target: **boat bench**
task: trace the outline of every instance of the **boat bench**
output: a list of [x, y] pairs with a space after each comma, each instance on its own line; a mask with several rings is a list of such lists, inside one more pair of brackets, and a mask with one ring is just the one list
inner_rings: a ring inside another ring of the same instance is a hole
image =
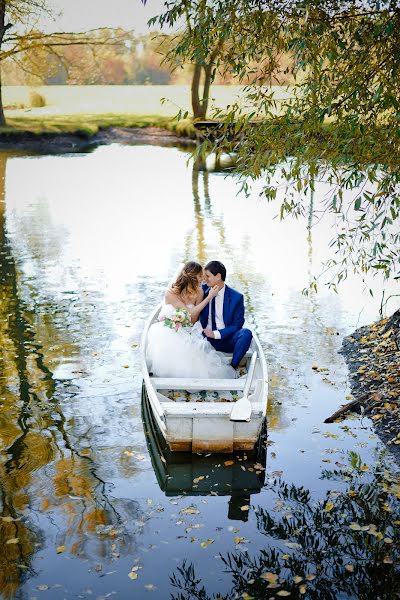
[[203, 379], [181, 378], [163, 378], [151, 377], [150, 379], [156, 390], [176, 390], [199, 391], [216, 390], [214, 391], [237, 390], [243, 390], [246, 382], [246, 378], [234, 379]]

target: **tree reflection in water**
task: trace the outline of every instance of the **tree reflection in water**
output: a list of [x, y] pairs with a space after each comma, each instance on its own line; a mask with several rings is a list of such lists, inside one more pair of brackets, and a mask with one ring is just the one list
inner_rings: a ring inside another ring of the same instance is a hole
[[[78, 342], [71, 338], [61, 320], [62, 335], [58, 318], [59, 305], [48, 296], [41, 304], [38, 292], [31, 282], [25, 281], [23, 272], [14, 257], [6, 225], [5, 196], [6, 156], [0, 153], [0, 357], [0, 556], [0, 595], [5, 598], [14, 597], [24, 580], [31, 575], [35, 575], [32, 565], [34, 555], [43, 545], [46, 535], [41, 529], [40, 515], [51, 514], [51, 520], [57, 524], [57, 545], [82, 558], [95, 557], [111, 561], [117, 547], [121, 555], [130, 553], [135, 543], [135, 536], [121, 525], [139, 517], [140, 510], [136, 501], [110, 499], [108, 486], [97, 473], [98, 467], [82, 446], [80, 429], [71, 421], [67, 423], [62, 410], [62, 401], [72, 400], [75, 392], [69, 392], [63, 380], [55, 377], [51, 365], [61, 364], [65, 355], [71, 355], [73, 350], [80, 352]], [[36, 267], [41, 271], [45, 262], [35, 247]], [[32, 241], [35, 242], [35, 228], [31, 222]], [[28, 247], [26, 258], [34, 263]]]
[[373, 473], [369, 474], [357, 454], [349, 452], [349, 465], [341, 470], [325, 471], [322, 477], [346, 486], [340, 491], [330, 491], [323, 500], [316, 501], [309, 490], [277, 480], [272, 483], [277, 498], [272, 512], [255, 506], [258, 530], [268, 539], [268, 545], [255, 556], [245, 553], [233, 553], [221, 557], [227, 571], [232, 577], [232, 590], [227, 593], [209, 595], [196, 574], [192, 565], [185, 562], [172, 574], [171, 583], [178, 590], [173, 596], [174, 600], [223, 598], [227, 600], [238, 598], [257, 600], [284, 597], [325, 600], [334, 600], [338, 598], [377, 599], [387, 600], [399, 597], [400, 567], [400, 481], [389, 474], [383, 460], [378, 461]]

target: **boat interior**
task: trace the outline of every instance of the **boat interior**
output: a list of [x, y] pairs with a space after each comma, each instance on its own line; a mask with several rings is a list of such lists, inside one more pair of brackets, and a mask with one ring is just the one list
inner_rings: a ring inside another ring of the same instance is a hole
[[[160, 402], [173, 402], [177, 403], [190, 402], [232, 403], [242, 396], [247, 384], [250, 393], [254, 393], [258, 378], [257, 352], [251, 347], [242, 360], [237, 371], [238, 375], [237, 379], [208, 379], [162, 378], [151, 376], [150, 380], [156, 391]], [[225, 354], [228, 358], [233, 355]]]

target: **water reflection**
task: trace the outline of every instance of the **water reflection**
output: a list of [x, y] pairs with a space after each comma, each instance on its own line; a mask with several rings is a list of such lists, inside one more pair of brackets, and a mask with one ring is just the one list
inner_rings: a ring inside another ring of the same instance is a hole
[[[323, 600], [334, 600], [338, 598], [374, 600], [390, 600], [398, 595], [396, 590], [399, 582], [400, 530], [398, 526], [400, 514], [399, 483], [397, 478], [391, 477], [379, 460], [372, 473], [367, 473], [360, 457], [355, 453], [349, 453], [349, 465], [341, 469], [323, 471], [323, 477], [335, 483], [337, 488], [316, 503], [310, 490], [278, 479], [270, 482], [274, 490], [274, 503], [272, 509], [257, 508], [257, 526], [265, 538], [265, 547], [257, 554], [250, 552], [225, 554], [221, 559], [231, 578], [231, 590], [223, 595], [224, 599], [245, 598], [263, 599], [285, 596]], [[193, 564], [184, 561], [171, 576], [172, 585], [180, 592], [171, 596], [176, 600], [183, 600], [195, 597], [207, 600], [215, 597], [200, 580]]]
[[266, 462], [265, 432], [260, 437], [256, 450], [251, 453], [237, 453], [231, 456], [214, 454], [206, 455], [201, 455], [184, 452], [170, 452], [154, 421], [147, 396], [143, 390], [142, 397], [142, 416], [148, 449], [160, 489], [168, 496], [175, 496], [183, 494], [190, 496], [227, 495], [231, 496], [228, 505], [228, 519], [246, 521], [248, 517], [248, 507], [252, 495], [259, 493], [264, 485]]
[[[69, 386], [69, 377], [59, 367], [67, 361], [82, 369], [82, 362], [70, 358], [83, 353], [73, 329], [68, 326], [68, 320], [77, 324], [77, 319], [70, 319], [71, 311], [76, 312], [77, 298], [71, 295], [64, 307], [55, 299], [46, 283], [46, 269], [33, 270], [26, 282], [14, 257], [15, 249], [10, 243], [5, 218], [5, 181], [7, 157], [0, 153], [0, 344], [2, 349], [0, 381], [1, 414], [0, 421], [1, 457], [0, 480], [1, 491], [0, 538], [1, 557], [0, 574], [0, 593], [6, 598], [14, 596], [27, 574], [36, 575], [32, 563], [34, 553], [39, 551], [45, 541], [45, 532], [38, 526], [35, 512], [47, 513], [57, 520], [57, 546], [78, 557], [112, 557], [115, 534], [107, 535], [128, 519], [139, 519], [141, 512], [136, 502], [111, 499], [108, 485], [99, 475], [97, 466], [91, 455], [92, 438], [79, 428], [79, 420], [67, 419], [60, 403], [75, 399], [78, 391]], [[57, 232], [53, 232], [55, 244], [51, 242], [51, 229], [45, 238], [40, 231], [40, 225], [49, 215], [40, 208], [41, 218], [36, 222], [27, 218], [20, 221], [20, 243], [25, 245], [24, 260], [52, 266], [60, 256], [62, 246]], [[93, 311], [79, 311], [78, 319], [88, 332]], [[124, 531], [124, 552], [129, 553], [133, 548], [134, 534]]]
[[[259, 518], [263, 510], [276, 517], [271, 504], [278, 486], [272, 474], [282, 472], [287, 482], [309, 489], [313, 502], [318, 503], [338, 484], [320, 476], [332, 454], [356, 447], [370, 457], [378, 442], [352, 422], [346, 431], [338, 424], [323, 428], [320, 424], [346, 396], [346, 369], [338, 352], [341, 335], [376, 316], [380, 301], [364, 295], [356, 280], [348, 281], [337, 296], [325, 291], [317, 297], [304, 298], [300, 291], [325, 256], [330, 224], [312, 226], [312, 265], [306, 220], [281, 223], [274, 219], [275, 208], [256, 197], [238, 197], [235, 179], [193, 170], [187, 167], [187, 155], [175, 149], [109, 146], [86, 155], [25, 157], [0, 155], [0, 227], [0, 340], [2, 349], [0, 379], [0, 475], [1, 485], [0, 530], [1, 557], [0, 595], [37, 597], [37, 585], [48, 584], [54, 597], [69, 598], [92, 593], [105, 596], [117, 590], [121, 597], [141, 596], [151, 589], [155, 598], [164, 600], [173, 568], [186, 556], [197, 568], [209, 589], [231, 589], [218, 557], [250, 542], [254, 556], [266, 540]], [[228, 266], [229, 282], [245, 293], [248, 319], [253, 319], [270, 367], [269, 456], [233, 458], [235, 464], [216, 467], [212, 457], [170, 456], [144, 436], [140, 406], [141, 382], [138, 347], [143, 322], [159, 299], [176, 265], [187, 258], [220, 259]], [[283, 539], [271, 536], [271, 547], [283, 550]], [[197, 505], [198, 514], [186, 514], [188, 503]], [[320, 373], [311, 368], [313, 364], [330, 369]], [[275, 517], [279, 535], [288, 535]], [[137, 580], [128, 578], [127, 573], [140, 573]], [[315, 204], [322, 192], [316, 189]]]

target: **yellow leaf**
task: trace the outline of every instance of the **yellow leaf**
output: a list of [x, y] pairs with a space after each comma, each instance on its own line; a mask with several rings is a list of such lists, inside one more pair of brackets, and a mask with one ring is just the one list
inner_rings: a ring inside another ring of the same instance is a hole
[[17, 544], [19, 542], [19, 538], [12, 538], [7, 540], [6, 544]]
[[128, 573], [128, 577], [132, 580], [136, 580], [138, 577], [138, 573], [133, 571], [131, 571]]
[[234, 461], [230, 460], [228, 460], [224, 462], [225, 467], [226, 466], [230, 466], [234, 464]]
[[65, 545], [60, 545], [62, 546], [58, 546], [56, 550], [57, 553], [61, 553], [65, 552], [67, 548], [66, 547]]
[[240, 510], [243, 511], [248, 511], [250, 507], [248, 506], [250, 505], [244, 505], [240, 507]]
[[369, 469], [369, 467], [368, 466], [364, 464], [363, 466], [362, 464], [361, 470], [364, 471], [368, 471]]
[[279, 596], [284, 597], [282, 596], [286, 597], [291, 595], [290, 592], [283, 590], [281, 590], [275, 595]]
[[393, 542], [394, 541], [390, 538], [386, 537], [385, 539], [384, 537], [384, 542], [388, 544], [392, 544]]
[[270, 572], [264, 572], [266, 573], [262, 573], [260, 577], [265, 580], [271, 583], [275, 583], [278, 579], [279, 576], [277, 574]]
[[303, 579], [303, 578], [297, 575], [293, 577], [293, 580], [295, 584], [296, 584], [300, 583]]
[[201, 542], [201, 547], [204, 549], [209, 545], [213, 543], [214, 541], [213, 539], [209, 539], [206, 541]]
[[349, 526], [350, 529], [355, 531], [359, 531], [361, 530], [361, 526], [359, 524], [352, 522]]
[[301, 594], [305, 594], [307, 589], [307, 588], [306, 584], [302, 584], [299, 588], [300, 595]]
[[205, 478], [203, 477], [205, 476], [200, 476], [198, 477], [193, 479], [193, 483], [197, 483]]
[[182, 509], [180, 512], [184, 514], [199, 514], [200, 511], [195, 507], [194, 506], [190, 506], [185, 509]]
[[345, 570], [349, 572], [353, 572], [354, 571], [354, 567], [353, 565], [349, 563], [350, 564], [346, 564], [344, 568], [345, 568]]
[[281, 556], [282, 560], [286, 560], [288, 559], [290, 555], [289, 554], [285, 554]]
[[382, 414], [376, 414], [371, 417], [371, 419], [376, 421], [382, 419], [384, 415]]
[[327, 502], [327, 503], [324, 510], [326, 511], [324, 512], [329, 512], [333, 509], [334, 505], [332, 502]]
[[316, 574], [312, 573], [308, 574], [305, 578], [309, 581], [311, 581], [315, 579], [316, 578]]

